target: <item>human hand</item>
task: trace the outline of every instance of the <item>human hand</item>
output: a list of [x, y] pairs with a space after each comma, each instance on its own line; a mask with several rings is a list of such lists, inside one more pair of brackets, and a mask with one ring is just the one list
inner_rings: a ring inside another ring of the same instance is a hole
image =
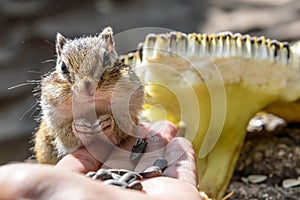
[[[147, 139], [148, 145], [145, 153], [139, 162], [135, 164], [129, 161], [130, 149], [136, 140], [133, 139], [128, 141], [121, 147], [129, 153], [124, 153], [120, 148], [116, 148], [111, 151], [106, 151], [108, 154], [106, 159], [102, 162], [97, 161], [84, 147], [63, 158], [54, 168], [49, 166], [22, 164], [7, 165], [0, 168], [0, 187], [4, 189], [4, 192], [0, 194], [0, 199], [22, 198], [73, 199], [139, 199], [201, 199], [197, 187], [197, 176], [195, 162], [195, 154], [191, 144], [186, 140], [182, 138], [174, 138], [178, 130], [171, 123], [163, 122], [165, 123], [149, 127], [145, 126], [140, 128], [148, 135], [153, 135]], [[125, 168], [131, 170], [140, 171], [145, 168], [151, 166], [154, 160], [159, 157], [163, 157], [169, 161], [169, 165], [164, 173], [166, 176], [147, 179], [142, 181], [144, 192], [130, 190], [126, 190], [113, 186], [103, 184], [99, 181], [92, 180], [72, 171], [85, 173], [88, 171], [94, 171], [100, 168]]]

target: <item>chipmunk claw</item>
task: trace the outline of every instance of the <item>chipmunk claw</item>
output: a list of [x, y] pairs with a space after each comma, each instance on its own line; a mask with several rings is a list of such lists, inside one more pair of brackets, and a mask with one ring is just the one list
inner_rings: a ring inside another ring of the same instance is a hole
[[98, 134], [102, 132], [103, 131], [107, 131], [112, 132], [115, 126], [114, 120], [111, 114], [106, 114], [104, 115], [100, 115], [93, 125], [93, 128], [96, 134]]

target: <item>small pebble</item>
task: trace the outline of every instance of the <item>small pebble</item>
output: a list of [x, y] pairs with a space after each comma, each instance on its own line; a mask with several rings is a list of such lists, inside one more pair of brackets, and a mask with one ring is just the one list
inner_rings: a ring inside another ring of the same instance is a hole
[[285, 179], [282, 183], [282, 187], [286, 189], [293, 187], [300, 186], [300, 180], [298, 179]]
[[241, 177], [241, 181], [245, 183], [249, 183], [249, 181], [247, 177]]
[[250, 183], [256, 184], [264, 182], [266, 180], [267, 180], [268, 177], [265, 175], [250, 175], [247, 177]]

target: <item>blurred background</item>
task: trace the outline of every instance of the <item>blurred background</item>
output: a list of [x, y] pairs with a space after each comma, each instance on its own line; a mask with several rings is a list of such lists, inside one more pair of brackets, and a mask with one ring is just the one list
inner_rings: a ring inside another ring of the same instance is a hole
[[38, 124], [34, 120], [39, 114], [36, 98], [32, 96], [33, 85], [27, 85], [8, 90], [8, 88], [25, 83], [29, 80], [39, 80], [44, 72], [48, 71], [56, 65], [50, 60], [55, 60], [55, 34], [59, 32], [70, 38], [99, 33], [104, 27], [110, 25], [114, 30], [115, 34], [129, 29], [149, 26], [166, 28], [186, 32], [212, 32], [227, 31], [245, 33], [259, 36], [263, 35], [269, 38], [292, 42], [300, 39], [300, 0], [227, 0], [223, 1], [213, 0], [147, 0], [92, 0], [88, 1], [70, 0], [46, 0], [42, 1], [34, 0], [0, 0], [0, 22], [1, 26], [0, 37], [0, 130], [0, 164], [16, 160], [24, 160], [32, 154], [28, 149], [34, 145], [30, 143], [33, 133]]
[[[36, 98], [31, 94], [35, 85], [25, 83], [29, 80], [40, 80], [41, 76], [55, 66], [55, 37], [57, 31], [70, 38], [91, 35], [101, 32], [103, 28], [109, 25], [114, 29], [114, 33], [119, 33], [130, 29], [144, 27], [160, 27], [185, 32], [202, 32], [211, 33], [223, 31], [239, 32], [259, 36], [263, 35], [269, 38], [283, 41], [294, 42], [300, 39], [300, 0], [163, 0], [92, 0], [88, 1], [80, 0], [0, 0], [0, 111], [0, 165], [12, 161], [21, 161], [28, 158], [33, 153], [29, 150], [33, 145], [32, 140], [34, 131], [38, 124], [34, 119], [39, 115], [39, 109]], [[296, 178], [300, 172], [300, 129], [298, 123], [295, 130], [287, 129], [284, 133], [287, 138], [261, 139], [246, 142], [228, 192], [235, 191], [235, 199], [298, 199], [300, 192], [300, 187], [293, 194], [278, 190], [277, 182], [290, 177]], [[280, 178], [270, 180], [266, 185], [253, 185], [245, 184], [240, 181], [242, 176], [248, 175], [254, 172]], [[13, 89], [7, 89], [19, 85]], [[261, 146], [256, 144], [262, 142]], [[278, 156], [274, 158], [278, 151]]]

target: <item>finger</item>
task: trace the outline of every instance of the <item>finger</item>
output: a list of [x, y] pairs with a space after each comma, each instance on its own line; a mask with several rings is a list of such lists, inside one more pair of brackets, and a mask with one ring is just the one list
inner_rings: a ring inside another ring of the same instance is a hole
[[[43, 195], [42, 193], [47, 191], [47, 189], [51, 190], [48, 186], [51, 181], [50, 177], [45, 178], [45, 175], [49, 176], [54, 168], [46, 165], [30, 164], [9, 164], [0, 167], [0, 189], [1, 187], [0, 199], [41, 199]], [[41, 174], [41, 169], [51, 169], [47, 173]], [[43, 180], [45, 184], [41, 184]]]
[[114, 148], [112, 152], [108, 157], [106, 161], [103, 163], [102, 168], [122, 168], [130, 170], [133, 170], [135, 166], [135, 163], [131, 162], [130, 158], [131, 154], [131, 150], [134, 144], [135, 144], [136, 138], [130, 136], [124, 143], [119, 146], [114, 146]]
[[145, 122], [142, 122], [138, 124], [134, 129], [131, 134], [132, 136], [137, 137], [143, 138], [147, 137], [147, 136], [149, 133], [150, 128], [150, 124]]
[[165, 177], [157, 177], [153, 178], [147, 179], [142, 182], [145, 193], [146, 193], [150, 196], [155, 197], [152, 199], [165, 199], [180, 200], [184, 199], [195, 200], [208, 200], [208, 198], [202, 197], [196, 187], [192, 186], [191, 185], [173, 178]]
[[158, 121], [151, 125], [150, 132], [146, 140], [148, 143], [146, 150], [144, 154], [137, 165], [135, 169], [135, 171], [141, 171], [147, 167], [151, 166], [156, 159], [162, 157], [164, 157], [165, 152], [165, 148], [167, 144], [171, 139], [175, 137], [177, 133], [177, 129], [175, 125], [170, 122], [166, 121]]
[[99, 181], [95, 181], [78, 174], [54, 168], [50, 166], [33, 164], [11, 164], [0, 167], [0, 186], [1, 190], [0, 195], [0, 200], [19, 199], [93, 199], [97, 198], [115, 200], [122, 198], [125, 200], [134, 199], [138, 199], [151, 200], [143, 193], [130, 190], [122, 190], [115, 188], [117, 187], [103, 184]]
[[97, 135], [91, 135], [81, 136], [80, 138], [84, 146], [76, 150], [72, 153], [66, 156], [61, 160], [57, 163], [56, 168], [61, 168], [66, 169], [71, 171], [85, 173], [89, 171], [95, 171], [99, 169], [102, 164], [106, 159], [111, 152], [113, 148], [113, 144], [106, 139], [103, 135], [95, 134]]
[[82, 147], [77, 150], [61, 159], [56, 165], [55, 168], [59, 168], [68, 170], [69, 171], [77, 172], [82, 173], [86, 173], [89, 171], [95, 171], [100, 168], [100, 167], [102, 163], [100, 162], [96, 159], [89, 153], [85, 147]]
[[169, 142], [166, 148], [165, 157], [168, 161], [169, 165], [164, 172], [166, 176], [175, 178], [181, 180], [194, 186], [197, 187], [198, 183], [198, 177], [196, 163], [196, 157], [195, 152], [191, 143], [187, 140], [183, 138], [179, 137], [175, 138]]

